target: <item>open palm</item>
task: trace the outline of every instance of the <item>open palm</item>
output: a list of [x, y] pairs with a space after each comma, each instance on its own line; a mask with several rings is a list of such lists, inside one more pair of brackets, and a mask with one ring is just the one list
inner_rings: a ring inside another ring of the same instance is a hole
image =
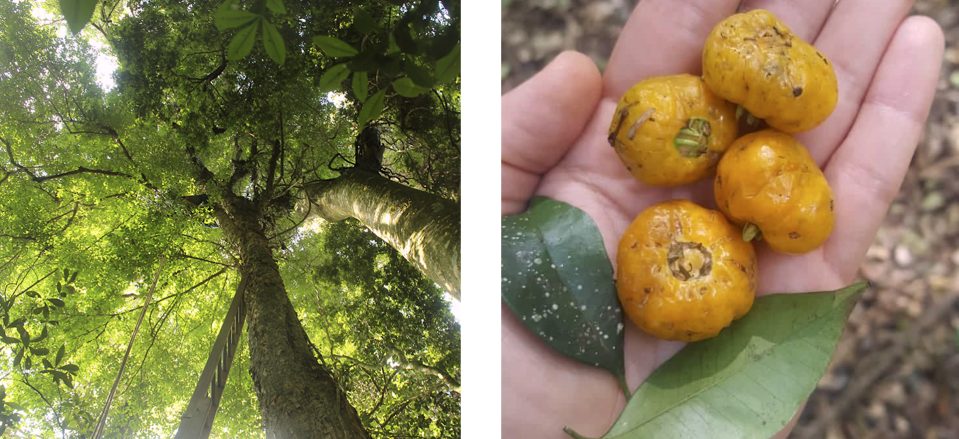
[[[712, 26], [738, 10], [767, 9], [777, 15], [796, 35], [814, 44], [835, 66], [839, 87], [839, 103], [830, 118], [821, 126], [797, 136], [821, 167], [835, 194], [836, 223], [832, 236], [822, 248], [802, 256], [773, 254], [764, 244], [759, 244], [759, 293], [833, 290], [851, 282], [904, 176], [919, 139], [935, 90], [944, 46], [942, 32], [931, 19], [907, 16], [913, 0], [744, 0], [688, 0], [642, 0], [623, 30], [602, 78], [592, 62], [581, 54], [565, 53], [534, 78], [502, 98], [502, 213], [521, 213], [534, 194], [561, 200], [585, 210], [599, 226], [610, 258], [615, 262], [618, 237], [642, 209], [661, 200], [684, 198], [714, 209], [711, 180], [676, 188], [656, 188], [636, 183], [607, 142], [607, 129], [619, 96], [642, 78], [679, 73], [700, 73], [701, 49]], [[502, 317], [502, 437], [565, 437], [561, 429], [565, 424], [588, 436], [602, 436], [626, 404], [615, 379], [607, 372], [561, 357], [529, 333], [504, 306]], [[627, 324], [625, 339], [626, 378], [633, 390], [656, 368], [683, 346], [679, 343], [658, 341]]]

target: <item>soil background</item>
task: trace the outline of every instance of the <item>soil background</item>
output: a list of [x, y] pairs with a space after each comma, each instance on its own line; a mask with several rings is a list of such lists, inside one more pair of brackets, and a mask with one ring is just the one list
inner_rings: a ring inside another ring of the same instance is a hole
[[[945, 31], [947, 47], [937, 94], [926, 128], [903, 185], [863, 263], [859, 275], [873, 284], [853, 311], [828, 373], [820, 381], [790, 439], [896, 438], [959, 439], [959, 249], [959, 41], [959, 0], [917, 0], [912, 13], [933, 17]], [[578, 50], [588, 55], [604, 68], [614, 42], [637, 0], [502, 0], [502, 86], [503, 94], [532, 76], [563, 50]]]

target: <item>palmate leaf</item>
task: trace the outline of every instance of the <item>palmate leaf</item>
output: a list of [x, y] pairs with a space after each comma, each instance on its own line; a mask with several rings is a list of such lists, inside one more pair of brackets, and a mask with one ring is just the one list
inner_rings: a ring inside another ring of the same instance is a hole
[[383, 89], [371, 96], [363, 105], [360, 111], [358, 119], [359, 130], [361, 130], [371, 121], [379, 118], [384, 108], [385, 95], [386, 89]]
[[79, 33], [91, 19], [94, 11], [98, 2], [97, 0], [59, 0], [59, 5], [70, 30], [74, 34]]
[[767, 439], [785, 426], [814, 389], [829, 363], [848, 316], [867, 284], [863, 282], [832, 292], [770, 295], [757, 299], [751, 311], [714, 338], [689, 345], [657, 369], [634, 394], [618, 420], [603, 438], [632, 439], [654, 438], [659, 439], [699, 437], [722, 438]]
[[262, 20], [263, 36], [263, 43], [269, 57], [282, 66], [285, 63], [286, 53], [285, 45], [281, 35], [277, 30], [275, 26], [264, 19]]
[[256, 37], [258, 27], [256, 22], [253, 22], [237, 32], [231, 41], [227, 49], [227, 59], [232, 60], [238, 60], [247, 56], [252, 50]]
[[345, 57], [357, 55], [359, 52], [347, 43], [337, 38], [328, 36], [315, 36], [314, 41], [327, 56], [332, 57]]
[[579, 208], [548, 198], [536, 197], [524, 214], [502, 217], [501, 239], [502, 243], [502, 300], [525, 326], [552, 348], [573, 359], [608, 370], [617, 377], [626, 393], [623, 358], [623, 314], [616, 295], [611, 264], [600, 233], [592, 219]]
[[327, 69], [321, 77], [319, 83], [319, 88], [322, 93], [326, 93], [337, 89], [342, 81], [350, 74], [347, 64], [338, 64]]

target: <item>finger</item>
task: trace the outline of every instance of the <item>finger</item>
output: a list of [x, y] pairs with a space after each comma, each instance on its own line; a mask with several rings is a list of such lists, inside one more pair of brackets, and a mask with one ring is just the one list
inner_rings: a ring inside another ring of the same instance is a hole
[[809, 150], [815, 161], [821, 165], [826, 162], [847, 134], [858, 112], [863, 98], [879, 63], [893, 35], [907, 14], [914, 0], [843, 0], [835, 7], [815, 42], [815, 46], [828, 58], [836, 72], [839, 94], [837, 104], [830, 118], [817, 128], [797, 137]]
[[824, 172], [834, 191], [836, 211], [836, 224], [830, 239], [826, 244], [824, 258], [846, 281], [851, 280], [901, 184], [919, 140], [934, 97], [944, 51], [944, 39], [942, 31], [934, 21], [926, 17], [914, 16], [906, 20], [899, 28], [878, 70], [860, 111], [847, 138], [829, 161]]
[[523, 210], [536, 187], [542, 174], [555, 165], [563, 156], [578, 137], [594, 111], [601, 94], [601, 78], [595, 65], [587, 56], [574, 52], [564, 52], [535, 76], [517, 88], [503, 96], [501, 103], [502, 169], [502, 214], [518, 213]]
[[635, 83], [646, 77], [684, 73], [698, 74], [701, 70], [703, 44], [711, 29], [721, 20], [735, 11], [739, 0], [643, 0], [638, 4], [619, 36], [604, 74], [604, 96], [611, 99], [617, 99]]
[[777, 0], [745, 0], [739, 10], [744, 12], [756, 9], [764, 9], [770, 11], [785, 24], [789, 27], [792, 32], [803, 40], [809, 42], [813, 41], [825, 22], [828, 15], [834, 4], [835, 0], [807, 0], [803, 1]]

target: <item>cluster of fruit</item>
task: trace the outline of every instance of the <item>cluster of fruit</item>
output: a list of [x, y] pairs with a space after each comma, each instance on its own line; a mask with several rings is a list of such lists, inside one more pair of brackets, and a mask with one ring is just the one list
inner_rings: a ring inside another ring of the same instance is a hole
[[[704, 46], [702, 77], [687, 74], [650, 78], [636, 84], [620, 99], [610, 127], [608, 140], [631, 173], [644, 184], [678, 187], [714, 175], [714, 195], [720, 213], [681, 199], [653, 205], [639, 215], [620, 240], [617, 262], [617, 292], [629, 319], [646, 332], [663, 339], [693, 341], [712, 337], [751, 309], [757, 282], [756, 254], [751, 241], [762, 238], [773, 251], [796, 254], [808, 252], [824, 244], [834, 225], [834, 199], [825, 177], [803, 145], [789, 135], [817, 127], [832, 113], [838, 98], [837, 78], [828, 60], [812, 46], [796, 36], [769, 11], [756, 10], [731, 16], [714, 27]], [[768, 128], [756, 130], [763, 120]], [[740, 130], [754, 132], [738, 137]]]

